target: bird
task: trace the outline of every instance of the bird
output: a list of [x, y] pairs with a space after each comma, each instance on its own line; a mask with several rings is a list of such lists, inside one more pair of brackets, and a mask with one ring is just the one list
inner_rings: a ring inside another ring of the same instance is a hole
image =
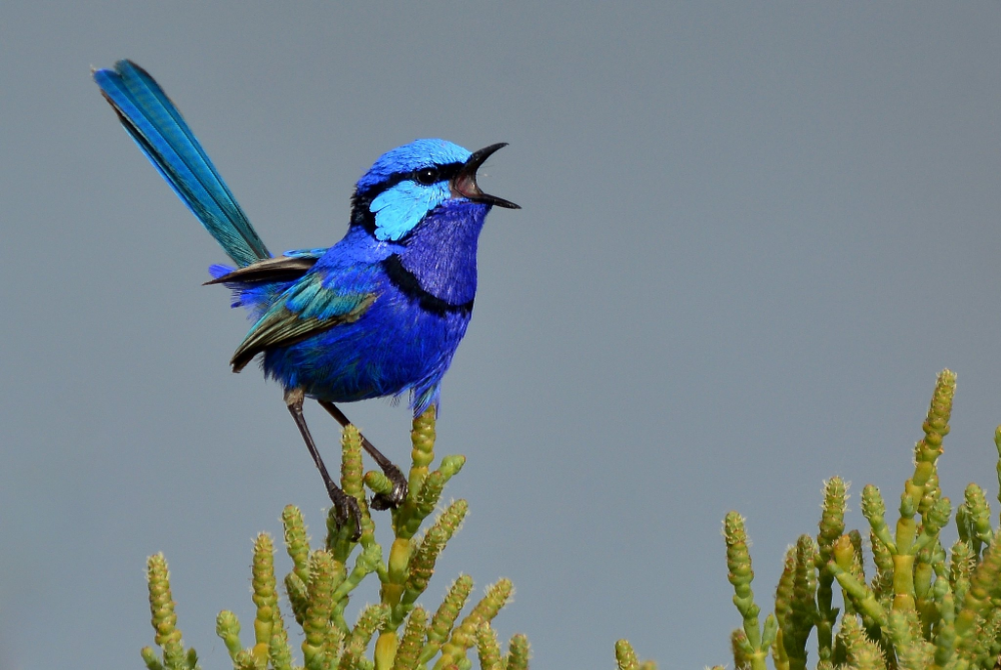
[[[222, 284], [232, 291], [231, 307], [245, 307], [254, 323], [229, 362], [237, 373], [259, 356], [265, 375], [281, 384], [286, 405], [323, 479], [339, 525], [351, 524], [354, 539], [361, 535], [358, 500], [344, 493], [329, 475], [303, 416], [304, 400], [313, 398], [344, 427], [350, 422], [336, 404], [375, 398], [408, 396], [414, 417], [439, 404], [441, 384], [471, 318], [477, 284], [476, 259], [478, 237], [492, 207], [520, 209], [515, 203], [483, 192], [477, 182], [477, 169], [506, 143], [495, 143], [473, 152], [443, 139], [419, 139], [382, 154], [354, 186], [347, 233], [331, 247], [290, 250], [276, 256], [269, 251], [178, 110], [151, 75], [131, 60], [120, 60], [113, 68], [93, 70], [92, 76], [124, 128], [162, 176], [236, 265], [211, 265], [209, 284]], [[384, 509], [400, 504], [406, 497], [406, 477], [364, 437], [363, 446], [394, 484], [391, 492], [373, 497], [373, 508]]]

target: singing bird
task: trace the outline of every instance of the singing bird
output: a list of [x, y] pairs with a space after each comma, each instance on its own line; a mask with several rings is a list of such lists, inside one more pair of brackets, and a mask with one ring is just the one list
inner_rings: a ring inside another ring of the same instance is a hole
[[[475, 297], [477, 241], [487, 214], [493, 206], [518, 209], [518, 204], [482, 192], [476, 181], [478, 167], [506, 143], [493, 144], [474, 152], [442, 139], [420, 139], [384, 153], [355, 185], [347, 234], [333, 246], [290, 251], [272, 256], [175, 106], [152, 77], [135, 63], [122, 59], [111, 69], [96, 70], [92, 75], [127, 132], [237, 266], [210, 266], [211, 284], [222, 284], [233, 290], [232, 306], [247, 308], [255, 322], [230, 360], [235, 373], [260, 354], [264, 372], [283, 386], [285, 402], [324, 481], [340, 523], [353, 523], [355, 537], [360, 533], [358, 503], [335, 484], [324, 465], [302, 414], [304, 398], [314, 398], [344, 426], [349, 421], [334, 404], [409, 393], [414, 417], [439, 403], [440, 385], [469, 322]], [[365, 439], [363, 445], [394, 483], [393, 493], [373, 499], [376, 509], [400, 504], [406, 493], [406, 478]]]

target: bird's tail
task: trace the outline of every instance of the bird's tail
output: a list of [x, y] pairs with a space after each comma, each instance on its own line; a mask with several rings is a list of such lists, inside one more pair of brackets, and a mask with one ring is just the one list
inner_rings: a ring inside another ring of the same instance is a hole
[[242, 267], [272, 256], [269, 252], [177, 109], [152, 77], [133, 62], [123, 59], [112, 69], [97, 70], [92, 74], [104, 96], [114, 109], [126, 130], [179, 196], [234, 261]]

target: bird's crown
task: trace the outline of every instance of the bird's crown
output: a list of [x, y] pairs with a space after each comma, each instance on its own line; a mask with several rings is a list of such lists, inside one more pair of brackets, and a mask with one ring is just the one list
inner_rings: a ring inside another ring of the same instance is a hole
[[419, 139], [391, 150], [379, 157], [368, 171], [357, 182], [358, 192], [365, 192], [386, 184], [409, 178], [416, 172], [422, 169], [430, 169], [461, 165], [470, 157], [471, 151], [443, 139]]

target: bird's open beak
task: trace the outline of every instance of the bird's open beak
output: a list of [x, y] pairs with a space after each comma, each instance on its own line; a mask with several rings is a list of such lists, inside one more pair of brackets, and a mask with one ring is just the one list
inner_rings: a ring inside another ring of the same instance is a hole
[[504, 199], [484, 193], [479, 187], [476, 181], [476, 173], [479, 167], [485, 162], [488, 157], [501, 148], [507, 145], [507, 143], [497, 143], [474, 152], [466, 161], [456, 176], [452, 178], [450, 186], [454, 197], [463, 197], [472, 201], [512, 209], [520, 209], [519, 205]]

